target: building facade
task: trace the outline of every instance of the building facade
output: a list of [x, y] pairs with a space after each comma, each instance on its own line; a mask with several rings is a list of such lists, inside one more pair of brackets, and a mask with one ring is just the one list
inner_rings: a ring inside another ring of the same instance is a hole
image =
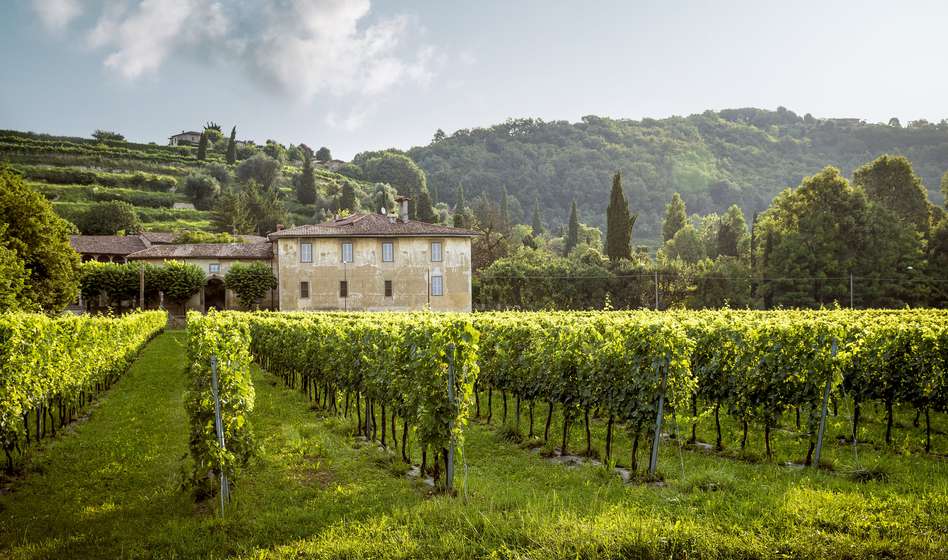
[[309, 225], [278, 231], [269, 235], [278, 264], [279, 308], [285, 311], [325, 310], [406, 311], [428, 309], [436, 311], [470, 311], [472, 306], [471, 277], [471, 239], [478, 234], [473, 231], [413, 221], [382, 214], [359, 214], [317, 225]]

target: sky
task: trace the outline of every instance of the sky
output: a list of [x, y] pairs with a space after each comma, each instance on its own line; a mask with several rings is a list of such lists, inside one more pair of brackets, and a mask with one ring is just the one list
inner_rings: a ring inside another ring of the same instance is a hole
[[166, 143], [171, 133], [199, 129], [208, 121], [238, 128], [238, 138], [330, 147], [337, 158], [346, 159], [363, 150], [428, 144], [434, 132], [487, 126], [522, 117], [575, 121], [589, 114], [619, 118], [657, 118], [737, 107], [785, 108], [819, 117], [857, 117], [872, 121], [928, 119], [936, 122], [948, 116], [948, 72], [944, 72], [944, 55], [948, 50], [948, 3], [911, 1], [687, 1], [429, 0], [0, 0], [0, 128], [89, 137], [95, 129], [116, 130], [133, 141]]

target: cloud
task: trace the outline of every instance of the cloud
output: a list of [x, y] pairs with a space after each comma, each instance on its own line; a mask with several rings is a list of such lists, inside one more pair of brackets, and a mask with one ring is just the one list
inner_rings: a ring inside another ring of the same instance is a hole
[[78, 0], [32, 0], [32, 4], [33, 8], [46, 28], [51, 31], [58, 31], [63, 29], [72, 21], [83, 12]]
[[[204, 56], [208, 59], [229, 59], [245, 67], [251, 79], [306, 102], [321, 93], [343, 96], [374, 97], [404, 83], [428, 84], [434, 76], [433, 66], [439, 61], [434, 47], [414, 44], [417, 27], [408, 16], [371, 17], [371, 0], [262, 0], [248, 4], [235, 0], [114, 0], [102, 10], [96, 24], [86, 32], [86, 43], [93, 48], [106, 50], [104, 65], [130, 80], [157, 72], [164, 64], [178, 56]], [[340, 123], [353, 120], [346, 116]]]
[[340, 129], [348, 132], [352, 132], [361, 128], [376, 111], [377, 107], [375, 104], [360, 104], [341, 117], [335, 111], [331, 111], [326, 114], [325, 123], [332, 128]]

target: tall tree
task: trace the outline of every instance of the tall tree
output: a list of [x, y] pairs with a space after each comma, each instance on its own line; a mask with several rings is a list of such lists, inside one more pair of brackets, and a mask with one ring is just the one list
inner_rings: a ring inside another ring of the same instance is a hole
[[461, 228], [469, 226], [466, 219], [466, 203], [464, 193], [463, 185], [459, 184], [457, 188], [456, 201], [452, 218], [452, 226]]
[[135, 207], [128, 202], [116, 200], [95, 202], [88, 207], [81, 216], [77, 217], [77, 225], [82, 233], [86, 235], [114, 235], [119, 233], [134, 234], [141, 232], [142, 226]]
[[206, 158], [208, 146], [208, 142], [209, 142], [207, 133], [206, 131], [201, 134], [197, 151], [197, 159], [203, 162]]
[[616, 172], [613, 178], [612, 189], [606, 217], [607, 226], [606, 245], [606, 253], [609, 258], [614, 261], [631, 258], [631, 235], [634, 219], [630, 214], [628, 204], [622, 189], [620, 172]]
[[943, 195], [944, 199], [944, 205], [948, 210], [948, 173], [946, 171], [941, 180], [940, 189]]
[[429, 223], [437, 223], [438, 217], [434, 211], [429, 192], [425, 189], [418, 193], [417, 197], [415, 217], [418, 221]]
[[500, 212], [501, 228], [503, 232], [509, 231], [511, 224], [509, 214], [509, 194], [506, 186], [503, 186], [500, 205]]
[[236, 126], [233, 126], [230, 136], [227, 148], [226, 156], [226, 160], [228, 164], [234, 164], [236, 161]]
[[317, 150], [315, 156], [317, 161], [322, 162], [326, 162], [331, 161], [332, 157], [330, 149], [324, 146]]
[[296, 192], [298, 201], [302, 204], [310, 205], [314, 203], [316, 199], [316, 186], [311, 157], [304, 151], [304, 160], [301, 174], [296, 184]]
[[579, 222], [575, 198], [573, 199], [571, 205], [568, 227], [564, 248], [564, 255], [568, 256], [571, 251], [578, 245], [579, 237]]
[[684, 227], [687, 222], [687, 216], [685, 204], [679, 193], [675, 192], [670, 202], [666, 207], [666, 211], [662, 229], [663, 237], [663, 241], [668, 241], [674, 237], [676, 233]]
[[[60, 311], [78, 297], [78, 278], [79, 256], [69, 244], [72, 226], [55, 214], [50, 203], [41, 195], [26, 184], [21, 177], [10, 169], [0, 165], [0, 228], [7, 229], [0, 237], [0, 244], [16, 254], [29, 276], [22, 300], [26, 300], [48, 311]], [[15, 263], [8, 263], [6, 268], [16, 271], [19, 267]]]
[[870, 200], [891, 210], [901, 219], [910, 224], [920, 233], [927, 234], [929, 229], [929, 204], [926, 191], [908, 159], [903, 156], [894, 156], [884, 155], [856, 170], [853, 177], [853, 183], [864, 189]]
[[351, 212], [355, 212], [358, 206], [357, 199], [354, 187], [349, 181], [345, 181], [341, 189], [339, 201], [339, 211], [346, 210]]
[[721, 219], [718, 229], [717, 236], [717, 254], [733, 257], [737, 257], [741, 256], [748, 235], [746, 222], [742, 211], [740, 207], [735, 204], [733, 204]]
[[535, 197], [535, 202], [533, 211], [532, 222], [532, 232], [533, 236], [538, 236], [543, 234], [543, 228], [538, 197]]

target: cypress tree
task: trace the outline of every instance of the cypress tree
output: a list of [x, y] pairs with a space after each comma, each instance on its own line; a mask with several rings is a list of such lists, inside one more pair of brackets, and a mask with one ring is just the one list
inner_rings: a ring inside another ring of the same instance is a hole
[[510, 229], [509, 206], [508, 199], [509, 195], [506, 187], [504, 185], [500, 205], [500, 215], [501, 227], [504, 232]]
[[339, 210], [348, 210], [351, 212], [355, 212], [357, 204], [355, 189], [349, 182], [345, 182], [342, 187], [339, 203]]
[[535, 203], [533, 211], [532, 222], [532, 232], [533, 236], [537, 236], [542, 235], [543, 229], [541, 217], [538, 197], [535, 197]]
[[208, 145], [208, 137], [206, 132], [202, 132], [199, 143], [197, 151], [197, 159], [201, 161], [205, 161]]
[[610, 200], [607, 210], [607, 229], [606, 252], [610, 260], [631, 259], [631, 233], [633, 220], [630, 214], [627, 201], [622, 190], [620, 173], [616, 172], [614, 176]]
[[568, 230], [565, 242], [564, 251], [564, 255], [568, 256], [571, 251], [578, 245], [579, 223], [575, 199], [574, 198], [571, 204], [571, 209], [568, 226]]
[[437, 215], [435, 213], [431, 201], [430, 194], [426, 189], [419, 192], [416, 207], [416, 219], [422, 222], [431, 223], [437, 223], [438, 219]]
[[457, 191], [453, 217], [453, 226], [458, 228], [467, 227], [465, 221], [465, 202], [463, 185], [459, 185]]
[[301, 175], [297, 184], [297, 190], [296, 192], [298, 201], [303, 204], [313, 204], [316, 199], [316, 188], [312, 165], [312, 159], [308, 152], [304, 152], [304, 162]]
[[228, 144], [226, 155], [226, 160], [228, 164], [234, 164], [236, 161], [236, 126], [234, 126], [231, 133]]
[[670, 203], [666, 207], [666, 213], [663, 225], [663, 241], [668, 241], [674, 238], [675, 234], [683, 228], [687, 222], [686, 205], [677, 191], [673, 196]]

